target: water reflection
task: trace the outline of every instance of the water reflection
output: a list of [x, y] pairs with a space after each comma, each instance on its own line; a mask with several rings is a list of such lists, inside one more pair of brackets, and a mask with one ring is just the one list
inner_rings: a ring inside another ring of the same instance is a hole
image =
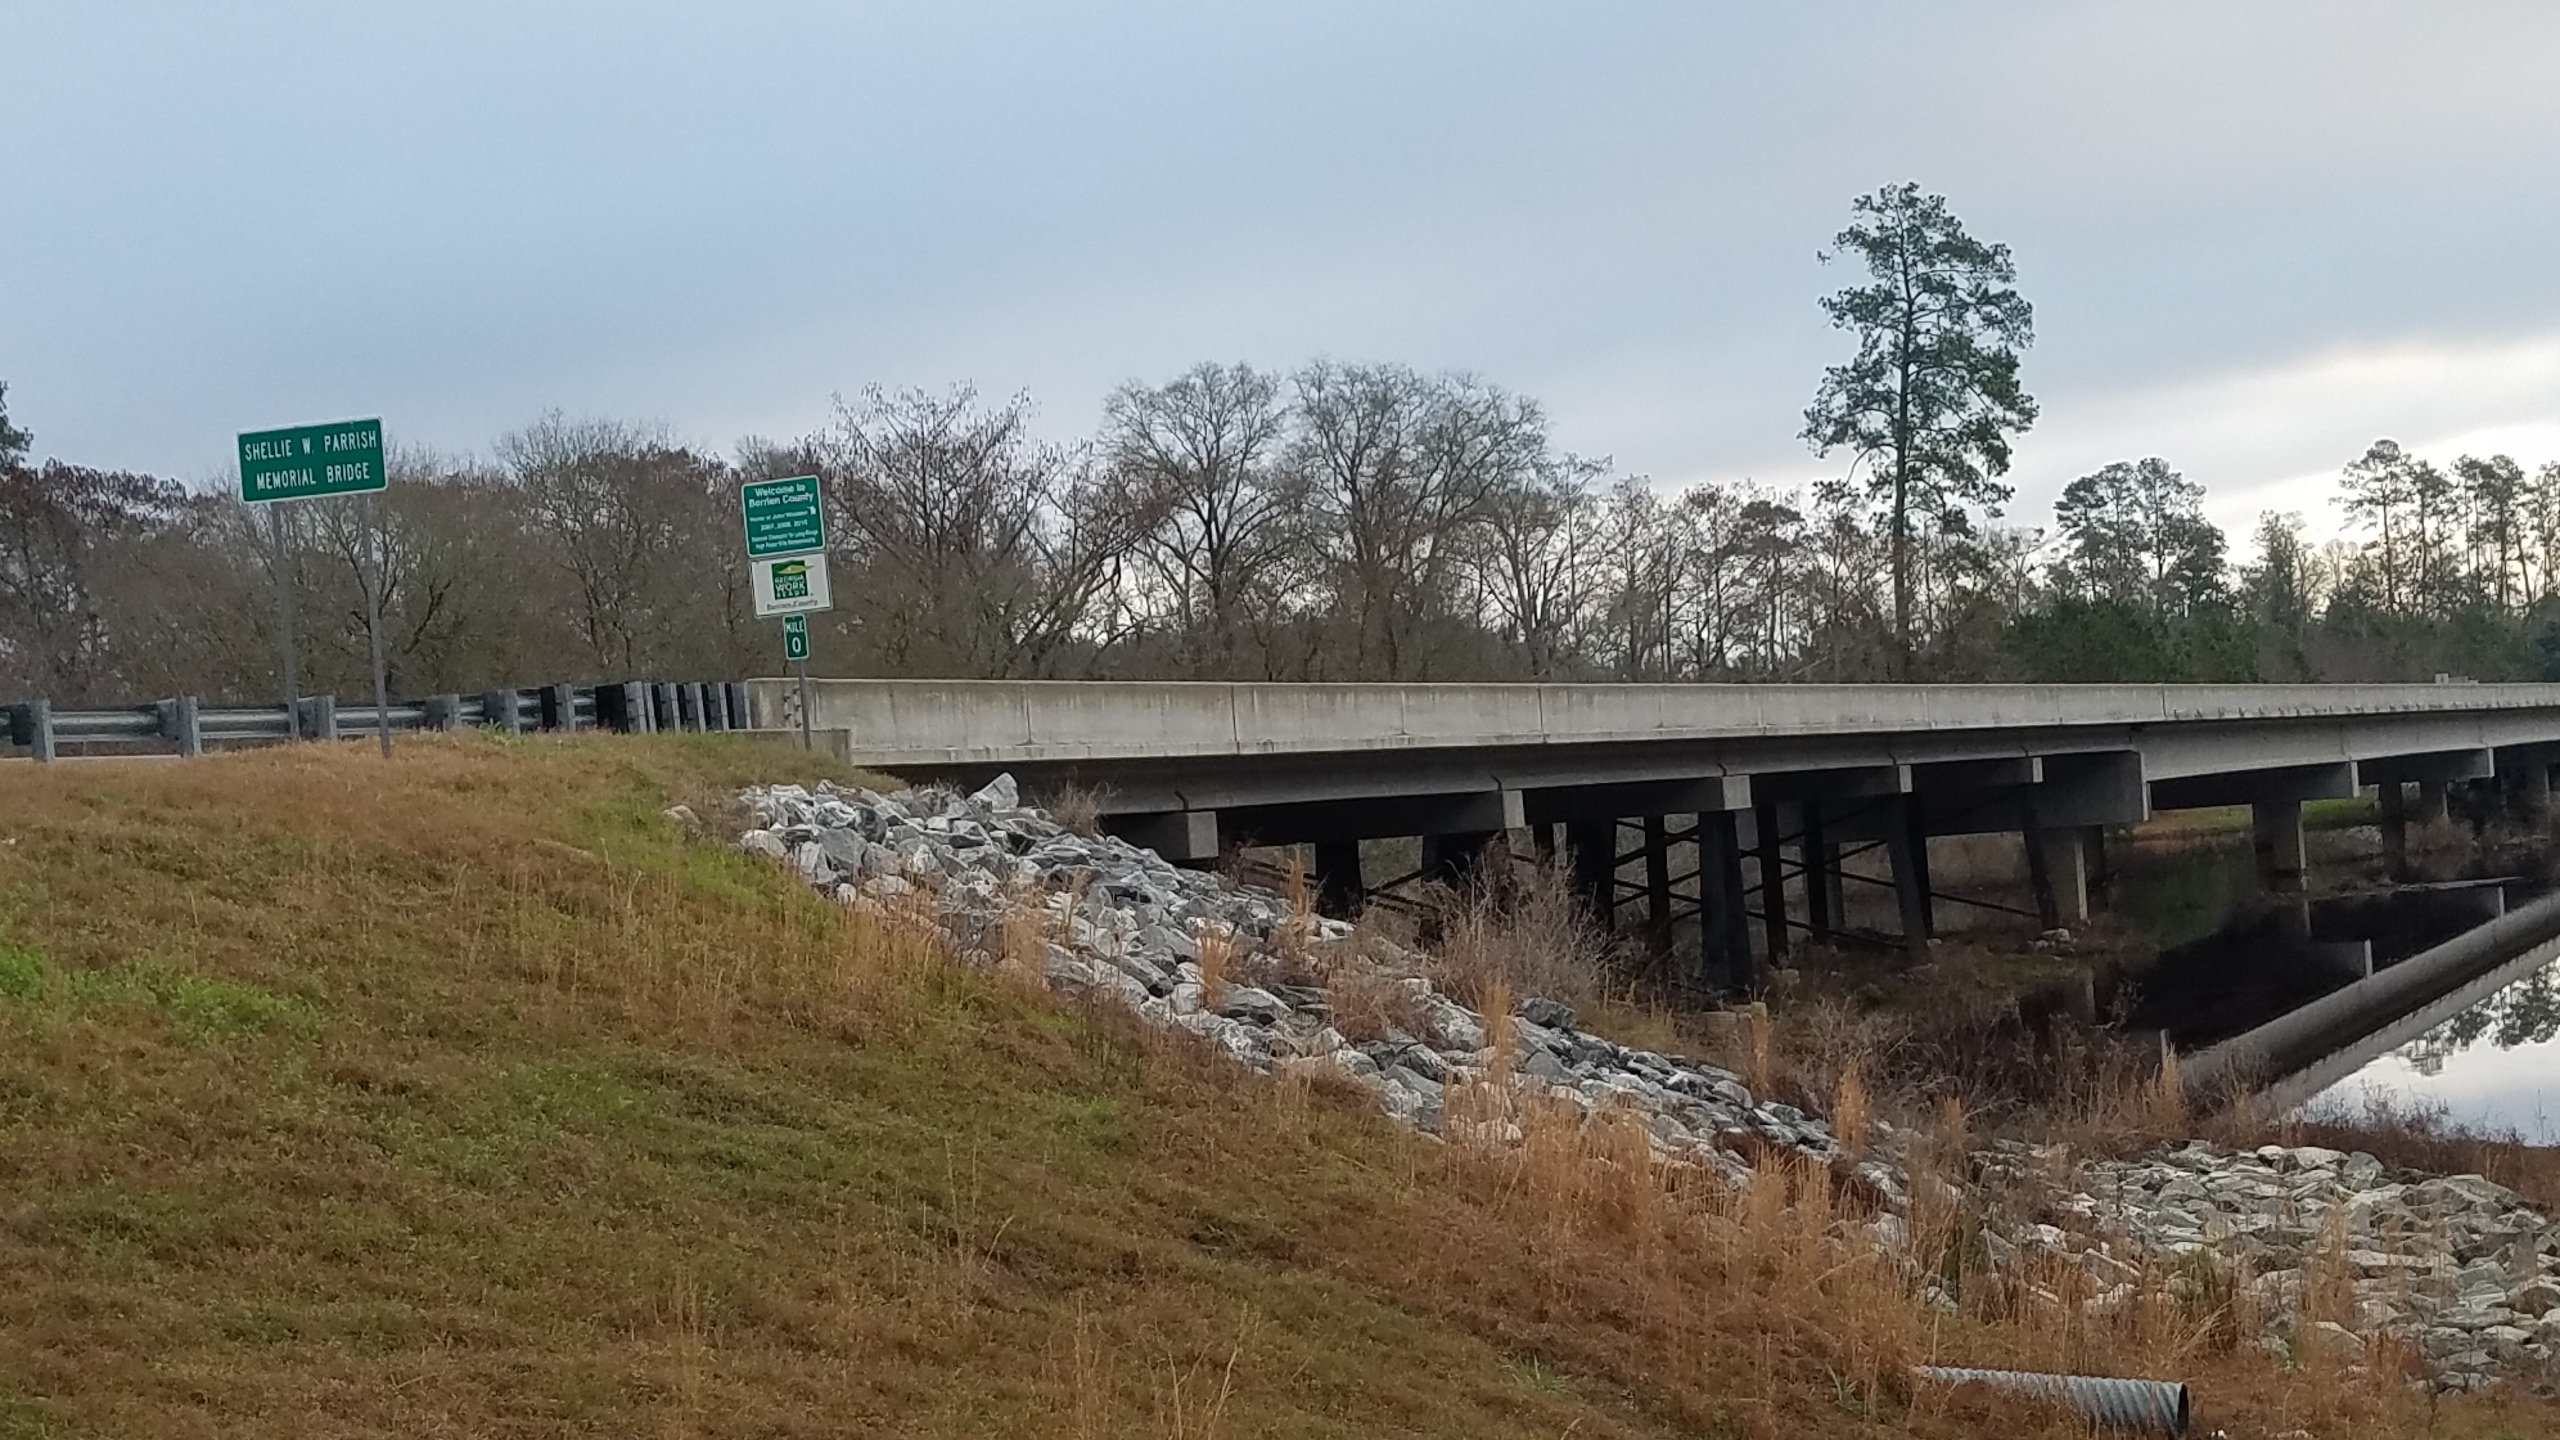
[[2512, 1131], [2539, 1145], [2560, 1143], [2551, 1102], [2560, 1101], [2560, 965], [2542, 965], [2414, 1039], [2371, 1060], [2314, 1096], [2305, 1107], [2311, 1113], [2353, 1112], [2373, 1104], [2440, 1109], [2454, 1122], [2493, 1131]]
[[2209, 934], [2168, 947], [2138, 973], [2121, 977], [2118, 1009], [2132, 1028], [2163, 1030], [2180, 1049], [2192, 1050], [2231, 1037], [2484, 923], [2547, 887], [2541, 878], [2510, 877], [2318, 896], [2252, 897]]
[[[2157, 945], [2157, 959], [2135, 971], [2100, 979], [2101, 998], [2127, 1026], [2163, 1031], [2180, 1049], [2191, 1050], [2228, 1038], [2464, 932], [2554, 888], [2553, 856], [2539, 837], [2506, 837], [2484, 848], [2455, 847], [2421, 858], [2416, 884], [2394, 884], [2374, 832], [2367, 828], [2315, 836], [2310, 895], [2279, 898], [2262, 893], [2246, 843], [2180, 844], [2130, 851], [2116, 887], [2116, 908]], [[2540, 1143], [2560, 1143], [2560, 966], [2559, 942], [2515, 958], [2470, 986], [2298, 1075], [2270, 1095], [2326, 1111], [2359, 1109], [2374, 1097], [2396, 1106], [2442, 1107], [2454, 1121], [2516, 1132]]]
[[2543, 969], [2501, 992], [2397, 1052], [2421, 1075], [2439, 1075], [2449, 1058], [2484, 1041], [2499, 1049], [2549, 1045], [2560, 1033], [2560, 967]]

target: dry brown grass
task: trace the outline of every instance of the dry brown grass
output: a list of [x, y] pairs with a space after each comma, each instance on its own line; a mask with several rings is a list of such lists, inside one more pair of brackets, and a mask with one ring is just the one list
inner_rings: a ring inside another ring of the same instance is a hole
[[1234, 936], [1225, 930], [1205, 930], [1198, 938], [1200, 981], [1203, 1005], [1214, 1012], [1225, 1004], [1228, 972], [1235, 962], [1240, 948]]
[[1338, 1031], [1355, 1042], [1381, 1041], [1396, 1035], [1415, 1037], [1425, 1026], [1424, 1014], [1417, 996], [1399, 977], [1353, 957], [1331, 968], [1325, 976], [1332, 1011], [1331, 1022]]
[[2546, 1413], [2512, 1398], [2461, 1399], [2433, 1416], [2397, 1386], [2312, 1383], [2241, 1344], [2162, 1277], [2136, 1318], [2073, 1328], [1971, 1269], [1962, 1206], [1922, 1207], [1917, 1250], [1957, 1288], [1951, 1313], [1914, 1301], [1916, 1275], [1866, 1247], [1827, 1177], [1777, 1165], [1740, 1197], [1656, 1161], [1636, 1120], [1512, 1107], [1521, 1143], [1436, 1145], [1393, 1130], [1358, 1091], [1256, 1080], [1182, 1038], [959, 969], [911, 914], [859, 915], [820, 901], [781, 869], [685, 838], [657, 813], [669, 796], [799, 766], [787, 750], [595, 736], [571, 742], [419, 741], [387, 766], [352, 744], [146, 766], [1, 767], [0, 913], [15, 976], [0, 1013], [0, 1434], [1459, 1436], [2064, 1436], [2073, 1423], [1975, 1397], [1909, 1391], [1900, 1367], [1914, 1359], [2185, 1374], [2235, 1435], [2528, 1433]]
[[1045, 811], [1053, 822], [1076, 834], [1090, 838], [1100, 835], [1103, 807], [1107, 797], [1103, 792], [1071, 781], [1055, 783], [1044, 789], [1035, 797], [1025, 797]]
[[1515, 996], [1550, 998], [1578, 1008], [1593, 1007], [1625, 992], [1614, 978], [1619, 968], [1617, 942], [1593, 925], [1571, 892], [1568, 878], [1555, 866], [1539, 866], [1504, 872], [1501, 881], [1437, 896], [1436, 939], [1431, 948], [1435, 984], [1461, 1002], [1482, 1012], [1481, 998], [1498, 982]]
[[1842, 1145], [1854, 1154], [1866, 1149], [1871, 1119], [1870, 1100], [1865, 1087], [1862, 1063], [1854, 1058], [1841, 1068], [1828, 1114], [1834, 1133]]
[[[2087, 1272], [2065, 1255], [2033, 1256], [2017, 1269], [1994, 1275], [1974, 1240], [1984, 1217], [1962, 1202], [1922, 1203], [1910, 1217], [1911, 1241], [1900, 1257], [1869, 1244], [1828, 1171], [1773, 1154], [1739, 1194], [1651, 1153], [1638, 1117], [1622, 1111], [1593, 1117], [1489, 1085], [1454, 1098], [1452, 1135], [1472, 1188], [1493, 1192], [1536, 1246], [1513, 1263], [1548, 1273], [1597, 1264], [1624, 1278], [1621, 1304], [1635, 1344], [1682, 1393], [1717, 1399], [1678, 1418], [1716, 1433], [1811, 1434], [1789, 1402], [1786, 1375], [1818, 1352], [1838, 1420], [1879, 1433], [1991, 1433], [1973, 1427], [2000, 1413], [2000, 1434], [2083, 1433], [2057, 1418], [1909, 1382], [1913, 1364], [1948, 1363], [2084, 1373], [2195, 1377], [2210, 1421], [2260, 1436], [2308, 1426], [2320, 1434], [2422, 1434], [2431, 1408], [2391, 1371], [2281, 1370], [2256, 1346], [2242, 1276], [2203, 1268], [2151, 1271], [2108, 1307]], [[1944, 1311], [1913, 1300], [1913, 1286], [1926, 1275], [1955, 1298]]]

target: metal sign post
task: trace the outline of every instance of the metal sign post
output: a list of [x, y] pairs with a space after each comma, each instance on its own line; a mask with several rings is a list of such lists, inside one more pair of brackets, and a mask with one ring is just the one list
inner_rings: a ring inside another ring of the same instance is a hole
[[808, 663], [810, 652], [808, 624], [805, 614], [790, 614], [783, 618], [784, 657], [795, 665], [797, 678], [798, 716], [801, 743], [804, 751], [811, 749], [811, 734], [808, 683]]
[[287, 540], [283, 509], [278, 507], [270, 510], [268, 516], [274, 551], [274, 571], [280, 617], [285, 695], [285, 728], [288, 739], [301, 739], [296, 645], [295, 600], [296, 577]]
[[827, 563], [822, 486], [814, 475], [749, 482], [741, 487], [741, 508], [755, 615], [784, 618], [784, 655], [796, 668], [800, 739], [804, 751], [812, 748], [808, 671], [809, 641], [806, 614], [832, 609]]
[[369, 646], [374, 685], [377, 736], [381, 754], [387, 760], [392, 753], [388, 712], [387, 671], [381, 637], [380, 602], [383, 587], [385, 554], [373, 494], [368, 492], [362, 496], [361, 505], [370, 575], [366, 588]]
[[[390, 753], [386, 670], [381, 642], [379, 608], [382, 573], [379, 536], [371, 496], [388, 486], [379, 418], [239, 434], [238, 449], [242, 501], [253, 506], [348, 494], [362, 494], [366, 549], [371, 578], [359, 577], [365, 588], [379, 740], [384, 756]], [[298, 677], [295, 651], [292, 572], [281, 511], [271, 516], [277, 550], [283, 636], [288, 735], [300, 735]]]

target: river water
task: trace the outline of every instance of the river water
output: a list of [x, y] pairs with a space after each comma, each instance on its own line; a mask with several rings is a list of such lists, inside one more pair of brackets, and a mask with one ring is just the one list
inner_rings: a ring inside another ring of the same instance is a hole
[[2539, 969], [2418, 1039], [2366, 1062], [2353, 1074], [2322, 1091], [2305, 1106], [2308, 1113], [2353, 1112], [2373, 1104], [2438, 1106], [2454, 1122], [2494, 1132], [2512, 1132], [2535, 1144], [2560, 1144], [2560, 964]]
[[[2310, 898], [2283, 898], [2260, 895], [2245, 843], [2136, 850], [2118, 881], [2117, 907], [2159, 947], [2159, 958], [2118, 997], [2118, 1012], [2130, 1026], [2163, 1029], [2182, 1050], [2209, 1045], [2470, 929], [2554, 887], [2553, 858], [2548, 845], [2505, 845], [2490, 853], [2458, 852], [2418, 862], [2425, 883], [2395, 886], [2383, 872], [2378, 840], [2370, 829], [2316, 837]], [[2560, 962], [2533, 968], [2425, 1033], [2369, 1054], [2347, 1053], [2321, 1073], [2345, 1073], [2306, 1102], [2306, 1113], [2350, 1113], [2374, 1105], [2437, 1110], [2459, 1125], [2560, 1145]]]

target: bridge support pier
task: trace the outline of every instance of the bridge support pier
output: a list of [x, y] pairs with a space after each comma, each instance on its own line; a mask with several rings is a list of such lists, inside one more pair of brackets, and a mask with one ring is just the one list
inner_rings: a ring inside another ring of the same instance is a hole
[[2271, 891], [2292, 892], [2302, 889], [2306, 869], [2304, 840], [2301, 816], [2301, 801], [2294, 799], [2261, 800], [2253, 804], [2253, 844], [2261, 880]]
[[1754, 807], [1756, 849], [1765, 951], [1772, 966], [1782, 965], [1789, 952], [1788, 917], [1785, 895], [1784, 837], [1778, 804], [1765, 802]]
[[1820, 801], [1810, 800], [1801, 803], [1801, 846], [1809, 939], [1817, 943], [1828, 941], [1841, 921], [1838, 890], [1840, 885], [1837, 847], [1827, 842]]
[[1702, 812], [1698, 818], [1698, 840], [1702, 982], [1708, 987], [1746, 993], [1758, 985], [1749, 939], [1741, 865], [1742, 854], [1735, 811]]
[[2392, 778], [2377, 785], [2377, 815], [2383, 853], [2388, 872], [2395, 880], [2404, 875], [2407, 868], [2408, 809], [2404, 783]]
[[1317, 909], [1320, 914], [1337, 919], [1351, 919], [1364, 906], [1366, 894], [1359, 841], [1352, 839], [1318, 841], [1312, 846]]
[[1933, 924], [1925, 833], [1907, 796], [1895, 796], [1889, 801], [1883, 825], [1907, 955], [1914, 964], [1927, 962]]
[[1221, 830], [1217, 811], [1193, 810], [1104, 817], [1104, 830], [1137, 845], [1150, 849], [1177, 866], [1196, 869], [1212, 866], [1221, 855]]
[[1645, 877], [1646, 912], [1645, 945], [1657, 954], [1668, 953], [1671, 941], [1671, 915], [1673, 899], [1670, 874], [1670, 843], [1668, 837], [1668, 816], [1648, 815], [1642, 818], [1642, 855]]
[[2028, 829], [2023, 837], [2039, 917], [2046, 928], [2083, 926], [2091, 915], [2089, 858], [2083, 827], [2046, 828], [2039, 826]]
[[1460, 888], [1473, 884], [1477, 879], [1486, 853], [1504, 836], [1501, 830], [1427, 834], [1421, 837], [1421, 878]]
[[2427, 779], [2420, 782], [2416, 818], [2421, 825], [2445, 821], [2448, 817], [2448, 782], [2440, 779]]
[[1565, 823], [1565, 845], [1574, 888], [1591, 919], [1606, 933], [1615, 931], [1617, 823], [1613, 820], [1578, 820]]
[[2104, 825], [2093, 824], [2077, 827], [2085, 863], [2092, 912], [2111, 909], [2112, 874], [2107, 845], [2107, 831]]

